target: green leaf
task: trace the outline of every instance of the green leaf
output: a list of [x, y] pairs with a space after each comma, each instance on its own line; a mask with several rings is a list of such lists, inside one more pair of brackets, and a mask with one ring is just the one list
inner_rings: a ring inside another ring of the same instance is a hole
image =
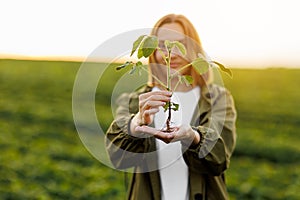
[[162, 107], [164, 108], [164, 112], [166, 112], [168, 110], [170, 103], [171, 102], [166, 102], [166, 104]]
[[146, 35], [143, 35], [139, 36], [139, 37], [133, 44], [132, 50], [130, 56], [134, 55], [133, 54], [140, 45]]
[[177, 111], [179, 108], [179, 104], [173, 103], [171, 104], [173, 105], [171, 109], [175, 111]]
[[116, 70], [120, 70], [129, 66], [133, 66], [133, 65], [132, 61], [129, 61], [125, 62], [125, 63], [121, 65], [116, 67]]
[[200, 74], [203, 74], [207, 72], [209, 68], [210, 64], [203, 58], [200, 57], [196, 58], [196, 59], [192, 61], [192, 65], [196, 71]]
[[136, 64], [137, 67], [143, 66], [143, 65], [141, 61], [138, 61]]
[[169, 52], [172, 46], [170, 41], [169, 40], [165, 40], [164, 43], [165, 46], [168, 50]]
[[142, 68], [145, 67], [141, 61], [139, 61], [135, 64], [136, 70], [137, 71], [140, 76], [141, 74]]
[[225, 66], [218, 62], [214, 61], [211, 62], [215, 64], [220, 68], [220, 69], [232, 78], [233, 78], [233, 76], [232, 71], [228, 68], [225, 67]]
[[166, 102], [166, 104], [162, 107], [164, 108], [164, 112], [165, 112], [169, 109], [169, 105], [171, 105], [171, 109], [175, 111], [177, 111], [179, 108], [179, 104], [171, 102]]
[[183, 56], [186, 55], [186, 49], [184, 45], [180, 42], [179, 41], [175, 41], [174, 43], [175, 45], [179, 50]]
[[140, 45], [140, 49], [142, 49], [143, 56], [146, 58], [150, 56], [155, 50], [158, 46], [159, 41], [158, 41], [157, 37], [153, 36], [147, 36], [143, 43]]
[[183, 77], [182, 75], [183, 80], [186, 84], [187, 85], [191, 85], [193, 83], [193, 79], [192, 76], [188, 75], [184, 75]]
[[139, 59], [143, 57], [143, 50], [141, 46], [144, 44], [141, 44], [139, 49], [138, 50], [137, 56], [138, 58]]

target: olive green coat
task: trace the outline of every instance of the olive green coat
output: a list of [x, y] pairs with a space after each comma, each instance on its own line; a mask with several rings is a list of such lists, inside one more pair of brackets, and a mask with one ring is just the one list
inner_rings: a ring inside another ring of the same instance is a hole
[[[229, 167], [230, 159], [234, 149], [236, 140], [236, 131], [235, 127], [236, 117], [236, 112], [233, 99], [229, 91], [218, 85], [212, 84], [207, 87], [201, 88], [201, 94], [198, 106], [193, 115], [191, 125], [196, 128], [201, 136], [201, 140], [199, 145], [186, 147], [183, 151], [183, 156], [189, 171], [189, 181], [190, 199], [197, 199], [220, 200], [229, 198], [226, 187], [225, 180], [224, 171]], [[121, 95], [117, 102], [118, 106], [114, 120], [108, 130], [106, 136], [106, 144], [108, 153], [113, 164], [118, 169], [133, 168], [134, 172], [131, 177], [131, 181], [128, 190], [128, 199], [137, 200], [157, 200], [161, 199], [161, 186], [159, 172], [157, 169], [157, 159], [155, 137], [138, 138], [130, 135], [128, 128], [131, 119], [138, 110], [138, 98], [139, 94], [151, 91], [151, 87], [145, 86], [133, 93]], [[215, 130], [207, 133], [205, 127]]]

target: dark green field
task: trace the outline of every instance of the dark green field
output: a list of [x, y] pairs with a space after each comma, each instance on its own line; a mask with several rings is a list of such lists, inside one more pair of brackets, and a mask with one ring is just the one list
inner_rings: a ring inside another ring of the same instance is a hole
[[[72, 112], [72, 93], [74, 80], [81, 63], [75, 62], [34, 61], [0, 60], [0, 152], [0, 199], [12, 199], [16, 200], [33, 199], [85, 199], [89, 200], [100, 199], [124, 199], [125, 191], [122, 172], [111, 169], [94, 158], [84, 146], [80, 140], [74, 124]], [[300, 69], [275, 69], [233, 69], [234, 78], [230, 79], [225, 74], [223, 78], [226, 87], [230, 89], [235, 99], [238, 114], [237, 129], [238, 137], [236, 150], [233, 156], [229, 170], [226, 172], [228, 188], [232, 199], [268, 199], [272, 200], [281, 199], [295, 200], [300, 198], [300, 132], [300, 108], [299, 104], [300, 94]], [[113, 72], [113, 65], [105, 73], [99, 84], [95, 98], [101, 126], [106, 129], [111, 121], [110, 96], [112, 88], [121, 74]], [[97, 63], [100, 68], [106, 65]]]

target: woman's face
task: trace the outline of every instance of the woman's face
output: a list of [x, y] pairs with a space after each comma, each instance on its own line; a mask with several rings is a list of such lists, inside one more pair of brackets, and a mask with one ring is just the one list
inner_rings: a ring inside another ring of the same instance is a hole
[[[163, 25], [158, 29], [157, 36], [159, 40], [159, 47], [163, 49], [165, 48], [164, 43], [165, 40], [174, 41], [178, 41], [184, 44], [185, 46], [185, 36], [184, 31], [180, 24], [178, 23], [168, 23]], [[172, 53], [171, 56], [171, 61], [170, 65], [171, 69], [176, 70], [177, 70], [189, 63], [188, 61], [184, 59], [180, 52], [177, 48], [174, 48]], [[161, 55], [159, 51], [155, 51], [155, 57], [158, 64], [164, 65], [166, 64]], [[180, 73], [186, 75], [192, 73], [190, 72], [190, 68], [188, 68], [184, 70]], [[164, 51], [165, 55], [168, 52]]]

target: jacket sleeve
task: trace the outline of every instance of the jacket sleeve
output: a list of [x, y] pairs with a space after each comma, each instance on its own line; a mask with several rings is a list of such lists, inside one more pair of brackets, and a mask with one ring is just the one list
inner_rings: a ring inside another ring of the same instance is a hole
[[120, 96], [117, 100], [117, 105], [118, 105], [114, 119], [107, 131], [105, 139], [107, 152], [112, 163], [116, 168], [121, 169], [129, 168], [142, 162], [143, 158], [143, 154], [145, 151], [145, 145], [146, 139], [132, 136], [129, 133], [129, 125], [130, 121], [134, 115], [138, 110], [138, 99], [136, 93], [125, 93]]
[[198, 173], [207, 173], [216, 176], [222, 174], [229, 166], [231, 156], [235, 147], [236, 139], [236, 129], [235, 125], [236, 119], [236, 111], [233, 98], [229, 91], [224, 88], [217, 87], [212, 91], [214, 91], [211, 96], [204, 95], [203, 103], [200, 107], [200, 114], [198, 118], [198, 122], [199, 126], [195, 127], [201, 137], [199, 145], [188, 147], [184, 154], [184, 158], [191, 171]]

